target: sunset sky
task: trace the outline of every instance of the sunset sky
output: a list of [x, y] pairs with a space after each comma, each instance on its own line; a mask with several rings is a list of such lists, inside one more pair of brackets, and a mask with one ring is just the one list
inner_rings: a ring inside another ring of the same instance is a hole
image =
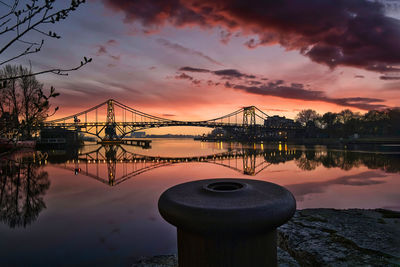
[[[209, 119], [229, 113], [243, 106], [255, 105], [270, 115], [280, 115], [293, 118], [300, 109], [310, 108], [322, 113], [329, 111], [337, 112], [346, 108], [362, 112], [372, 109], [400, 106], [400, 0], [389, 0], [377, 2], [368, 0], [280, 0], [272, 1], [250, 0], [140, 0], [136, 1], [118, 0], [92, 0], [83, 5], [66, 20], [51, 28], [63, 37], [58, 40], [46, 40], [42, 53], [29, 57], [35, 72], [51, 67], [68, 67], [77, 65], [84, 56], [93, 57], [93, 62], [66, 77], [54, 75], [43, 75], [37, 77], [47, 87], [54, 86], [61, 94], [53, 103], [61, 107], [55, 118], [72, 114], [112, 98], [138, 110], [154, 115], [180, 120], [196, 120]], [[20, 50], [17, 44], [8, 53]], [[28, 57], [19, 63], [28, 64]]]

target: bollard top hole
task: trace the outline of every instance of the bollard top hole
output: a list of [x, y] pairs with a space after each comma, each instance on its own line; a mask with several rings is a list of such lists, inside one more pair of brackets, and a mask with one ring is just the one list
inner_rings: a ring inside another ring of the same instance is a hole
[[242, 189], [245, 185], [241, 183], [235, 182], [217, 182], [206, 185], [205, 187], [207, 190], [215, 192], [231, 192], [236, 191]]

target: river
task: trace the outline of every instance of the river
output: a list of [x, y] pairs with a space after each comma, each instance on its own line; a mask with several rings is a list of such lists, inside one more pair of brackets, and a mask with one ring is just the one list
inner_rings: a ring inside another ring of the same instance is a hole
[[157, 209], [157, 202], [161, 193], [168, 188], [177, 184], [198, 179], [215, 178], [243, 178], [269, 181], [286, 187], [295, 195], [298, 209], [309, 208], [382, 208], [400, 210], [400, 146], [383, 146], [378, 149], [360, 148], [356, 150], [331, 149], [321, 146], [307, 147], [282, 143], [266, 144], [211, 143], [182, 139], [154, 139], [149, 150], [131, 146], [104, 147], [94, 144], [88, 144], [77, 151], [44, 151], [16, 153], [11, 160], [2, 159], [1, 164], [0, 227], [0, 266], [128, 266], [139, 256], [176, 253], [176, 230], [161, 218]]

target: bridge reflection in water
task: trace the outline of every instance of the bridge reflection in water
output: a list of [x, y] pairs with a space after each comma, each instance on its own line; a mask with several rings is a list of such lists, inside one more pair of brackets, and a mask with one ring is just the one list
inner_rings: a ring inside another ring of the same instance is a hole
[[[81, 174], [90, 177], [110, 186], [114, 186], [140, 174], [159, 168], [169, 166], [176, 164], [191, 163], [206, 163], [219, 165], [247, 175], [254, 176], [261, 172], [272, 164], [294, 159], [299, 157], [302, 152], [294, 149], [288, 151], [286, 146], [279, 145], [276, 149], [258, 149], [245, 147], [232, 149], [225, 152], [199, 156], [177, 157], [172, 157], [152, 156], [134, 153], [129, 151], [120, 145], [101, 145], [90, 151], [76, 153], [75, 156], [68, 160], [55, 166], [68, 170], [75, 173], [75, 175]], [[100, 170], [104, 165], [108, 166], [106, 172]]]

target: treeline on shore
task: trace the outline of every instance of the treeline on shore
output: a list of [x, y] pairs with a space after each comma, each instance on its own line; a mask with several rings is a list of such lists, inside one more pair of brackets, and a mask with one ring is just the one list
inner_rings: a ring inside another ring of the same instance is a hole
[[321, 115], [314, 110], [309, 109], [300, 111], [296, 117], [296, 122], [300, 123], [304, 129], [304, 137], [313, 138], [317, 137], [328, 138], [368, 137], [400, 136], [400, 108], [390, 108], [392, 109], [376, 110], [372, 110], [362, 115], [363, 114], [346, 109], [338, 113], [330, 112]]

